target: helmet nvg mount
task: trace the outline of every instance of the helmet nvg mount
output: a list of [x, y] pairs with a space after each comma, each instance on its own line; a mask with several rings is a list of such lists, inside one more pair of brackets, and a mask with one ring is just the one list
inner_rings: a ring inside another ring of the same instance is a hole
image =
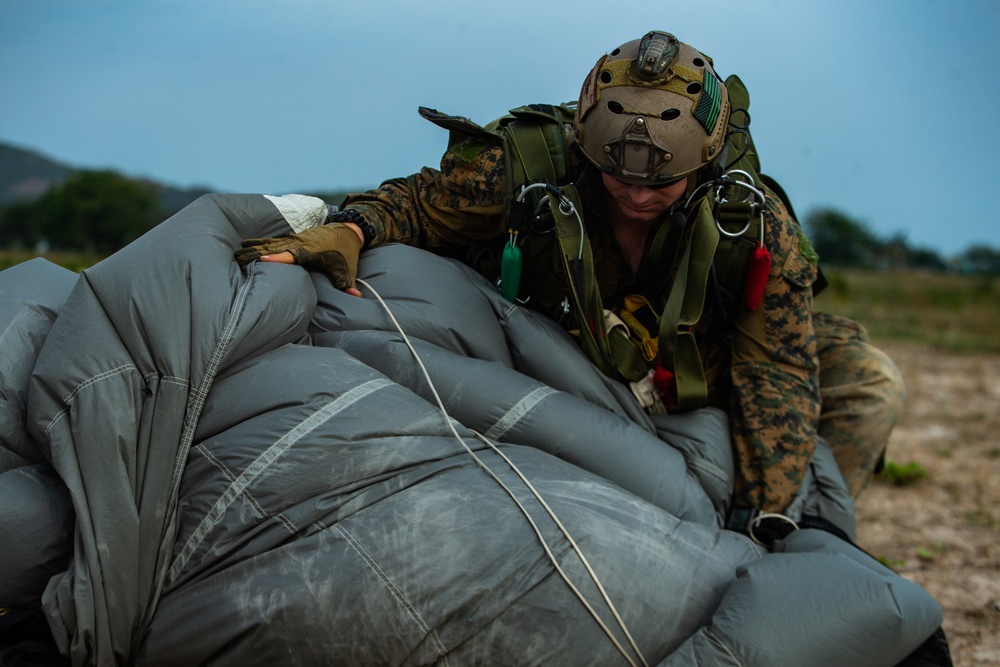
[[714, 71], [711, 59], [667, 32], [653, 31], [641, 38], [624, 44], [599, 60], [583, 84], [575, 117], [576, 140], [585, 156], [600, 169], [625, 182], [646, 185], [657, 185], [674, 181], [722, 159], [730, 107], [726, 88]]

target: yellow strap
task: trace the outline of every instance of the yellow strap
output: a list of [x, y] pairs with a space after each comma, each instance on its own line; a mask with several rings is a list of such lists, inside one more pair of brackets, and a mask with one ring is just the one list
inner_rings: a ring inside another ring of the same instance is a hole
[[[656, 358], [658, 351], [658, 341], [655, 334], [648, 325], [643, 323], [642, 319], [655, 324], [659, 319], [659, 315], [650, 303], [643, 295], [637, 294], [625, 297], [620, 319], [623, 325], [628, 329], [635, 340], [635, 344], [642, 352], [644, 360], [648, 362], [652, 361]], [[643, 311], [648, 311], [641, 319], [637, 314]]]

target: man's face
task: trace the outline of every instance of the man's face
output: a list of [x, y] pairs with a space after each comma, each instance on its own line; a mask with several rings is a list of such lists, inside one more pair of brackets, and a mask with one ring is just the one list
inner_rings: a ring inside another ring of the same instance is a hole
[[685, 192], [687, 185], [687, 177], [669, 185], [657, 187], [627, 184], [608, 174], [602, 173], [602, 179], [607, 195], [605, 201], [613, 218], [618, 214], [628, 221], [635, 222], [650, 222], [659, 219]]

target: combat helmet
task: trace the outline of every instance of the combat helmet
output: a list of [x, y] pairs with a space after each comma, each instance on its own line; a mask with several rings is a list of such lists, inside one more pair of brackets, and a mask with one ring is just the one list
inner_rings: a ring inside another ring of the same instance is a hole
[[587, 77], [582, 87], [574, 120], [576, 142], [586, 157], [601, 170], [625, 182], [646, 185], [669, 183], [709, 165], [721, 165], [724, 159], [725, 133], [731, 110], [726, 88], [713, 69], [711, 59], [667, 32], [653, 31], [641, 38], [626, 43], [600, 59]]

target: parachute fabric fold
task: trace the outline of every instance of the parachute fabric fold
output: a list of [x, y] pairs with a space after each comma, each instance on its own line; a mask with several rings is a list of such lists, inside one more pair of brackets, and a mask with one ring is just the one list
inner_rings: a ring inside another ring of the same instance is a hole
[[244, 274], [231, 260], [233, 246], [250, 230], [242, 221], [253, 220], [257, 229], [283, 222], [274, 207], [261, 197], [235, 198], [205, 196], [131, 245], [82, 273], [38, 353], [28, 395], [29, 432], [70, 490], [76, 515], [76, 556], [64, 576], [49, 583], [44, 601], [57, 643], [79, 663], [124, 664], [131, 658], [141, 631], [153, 610], [173, 535], [173, 503], [204, 396], [217, 373], [242, 354], [300, 339], [315, 295], [302, 273], [282, 272], [266, 282]]
[[[566, 664], [721, 664], [737, 655], [748, 664], [842, 664], [845, 652], [819, 650], [843, 640], [855, 665], [892, 665], [940, 625], [940, 608], [926, 593], [825, 532], [799, 530], [773, 553], [720, 526], [733, 479], [725, 416], [713, 410], [653, 421], [636, 408], [628, 390], [597, 373], [566, 334], [549, 322], [502, 299], [492, 286], [463, 266], [408, 247], [388, 246], [365, 253], [358, 268], [364, 299], [340, 293], [325, 276], [282, 265], [257, 264], [240, 271], [231, 256], [242, 238], [280, 235], [323, 218], [319, 200], [214, 194], [204, 197], [136, 242], [80, 276], [36, 356], [27, 401], [28, 440], [64, 480], [77, 518], [70, 567], [49, 582], [43, 603], [58, 644], [75, 664]], [[849, 498], [828, 457], [818, 456], [799, 502], [838, 524], [853, 519]], [[760, 626], [795, 628], [795, 640], [777, 644]], [[419, 357], [419, 364], [388, 314], [392, 312]]]

